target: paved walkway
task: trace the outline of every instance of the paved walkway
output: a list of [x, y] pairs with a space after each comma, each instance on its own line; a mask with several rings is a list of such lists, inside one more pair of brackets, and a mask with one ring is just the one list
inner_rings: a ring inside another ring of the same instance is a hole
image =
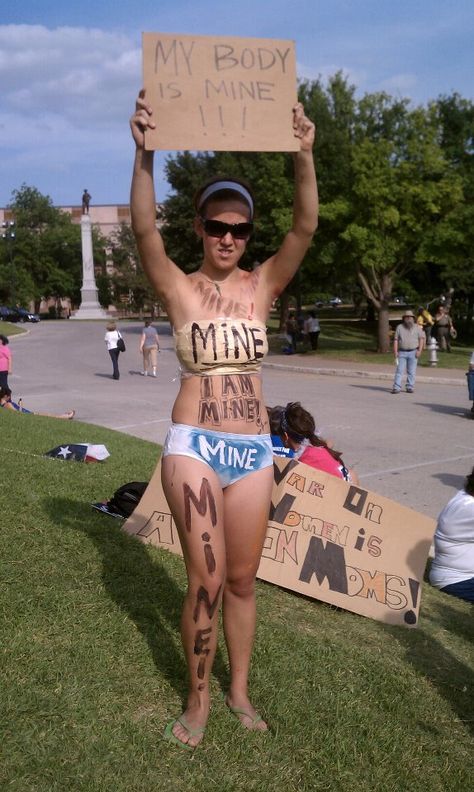
[[[330, 438], [343, 453], [345, 462], [357, 469], [363, 485], [426, 514], [435, 517], [455, 491], [462, 486], [464, 477], [474, 463], [474, 421], [470, 420], [468, 396], [464, 371], [420, 368], [414, 395], [390, 396], [393, 367], [389, 365], [359, 364], [330, 360], [312, 355], [270, 355], [264, 366], [264, 390], [268, 406], [298, 400], [314, 415], [322, 437]], [[11, 339], [15, 370], [9, 381], [15, 396], [23, 398], [24, 406], [58, 413], [74, 407], [77, 420], [108, 427], [162, 444], [169, 425], [172, 405], [179, 386], [179, 374], [169, 325], [158, 324], [161, 346], [158, 379], [140, 377], [141, 362], [138, 347], [142, 325], [138, 322], [122, 323], [121, 328], [128, 349], [120, 358], [121, 379], [111, 380], [111, 363], [104, 344], [105, 325], [101, 322], [47, 321], [29, 327], [28, 335]], [[89, 429], [84, 441], [94, 442], [93, 430]]]

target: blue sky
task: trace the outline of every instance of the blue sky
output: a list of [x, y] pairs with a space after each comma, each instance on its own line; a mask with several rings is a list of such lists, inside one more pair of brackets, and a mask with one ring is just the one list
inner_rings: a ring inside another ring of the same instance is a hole
[[[124, 203], [128, 201], [132, 148], [127, 123], [141, 79], [141, 31], [295, 39], [299, 77], [325, 78], [341, 69], [357, 87], [358, 94], [383, 90], [393, 95], [410, 97], [414, 103], [424, 103], [437, 96], [455, 91], [473, 100], [474, 3], [470, 0], [299, 0], [244, 0], [232, 4], [206, 0], [114, 0], [80, 0], [76, 3], [53, 0], [25, 0], [3, 4], [0, 28], [0, 207], [10, 202], [12, 191], [24, 182], [51, 196], [56, 205], [78, 204], [84, 186], [88, 188], [95, 203]], [[161, 153], [157, 159], [158, 197], [163, 199], [167, 188], [160, 178], [163, 161]]]

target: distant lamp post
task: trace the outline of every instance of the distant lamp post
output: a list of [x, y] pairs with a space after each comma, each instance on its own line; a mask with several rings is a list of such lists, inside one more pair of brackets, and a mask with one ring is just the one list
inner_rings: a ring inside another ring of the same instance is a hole
[[15, 296], [16, 288], [16, 276], [13, 255], [13, 247], [16, 237], [16, 226], [14, 221], [4, 221], [2, 224], [2, 238], [7, 246], [8, 250], [12, 276], [11, 295], [11, 302], [13, 306], [15, 305], [16, 295]]

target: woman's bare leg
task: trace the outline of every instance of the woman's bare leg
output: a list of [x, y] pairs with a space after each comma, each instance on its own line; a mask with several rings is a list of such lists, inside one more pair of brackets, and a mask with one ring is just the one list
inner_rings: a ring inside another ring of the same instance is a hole
[[231, 681], [227, 699], [229, 706], [244, 710], [248, 715], [238, 716], [245, 727], [264, 730], [268, 726], [261, 720], [254, 721], [256, 713], [248, 697], [248, 676], [256, 624], [255, 577], [259, 564], [267, 527], [273, 479], [273, 468], [269, 467], [247, 476], [224, 490], [224, 515], [227, 574], [223, 598], [224, 631], [229, 655]]
[[49, 417], [67, 420], [72, 420], [75, 415], [75, 410], [70, 411], [62, 414], [52, 414], [44, 412], [39, 412], [35, 411], [34, 414], [44, 417]]
[[226, 575], [226, 564], [223, 522], [224, 513], [222, 489], [214, 472], [204, 463], [185, 456], [170, 455], [164, 458], [162, 464], [162, 481], [165, 494], [178, 529], [188, 576], [188, 588], [182, 612], [181, 633], [189, 675], [189, 690], [186, 709], [181, 716], [189, 729], [179, 722], [174, 723], [173, 734], [182, 742], [194, 747], [202, 740], [202, 734], [190, 735], [190, 730], [204, 729], [209, 715], [209, 678], [216, 650], [218, 614]]

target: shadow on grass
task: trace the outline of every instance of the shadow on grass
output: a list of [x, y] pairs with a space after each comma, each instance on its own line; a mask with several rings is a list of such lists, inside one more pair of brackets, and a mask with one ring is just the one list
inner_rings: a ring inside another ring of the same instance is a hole
[[[89, 505], [64, 498], [46, 498], [43, 503], [52, 520], [62, 529], [80, 531], [93, 541], [101, 556], [103, 568], [102, 577], [105, 589], [110, 597], [118, 606], [133, 621], [148, 643], [155, 665], [184, 701], [187, 690], [187, 675], [183, 652], [175, 647], [176, 638], [180, 635], [180, 621], [184, 592], [170, 576], [164, 565], [152, 558], [148, 548], [140, 541], [122, 532], [118, 521], [108, 521], [106, 517], [92, 514]], [[228, 671], [222, 653], [218, 647], [212, 671], [223, 689], [228, 688]]]
[[[458, 605], [462, 601], [444, 592], [440, 592], [440, 597], [437, 601], [435, 606], [436, 612], [436, 620], [444, 629], [466, 641], [472, 645], [474, 642], [474, 625], [471, 614], [466, 615], [463, 611], [460, 612], [456, 607], [456, 602]], [[471, 718], [473, 717], [471, 708]]]
[[[433, 635], [429, 628], [425, 630], [418, 621], [418, 627], [410, 631], [386, 624], [386, 629], [405, 650], [405, 659], [410, 663], [417, 673], [425, 677], [445, 700], [470, 732], [474, 733], [474, 721], [472, 711], [472, 692], [474, 688], [474, 671], [460, 660], [439, 641]], [[425, 613], [421, 616], [437, 630], [442, 629], [470, 643], [474, 637], [474, 631], [470, 614], [466, 614], [466, 604], [462, 603], [459, 608], [445, 600], [454, 598], [430, 588], [425, 591], [427, 602]], [[416, 546], [409, 551], [406, 559], [408, 567], [415, 573], [414, 563], [420, 548]], [[428, 578], [431, 561], [427, 561], [424, 579]]]
[[[419, 627], [415, 630], [405, 630], [387, 625], [385, 629], [405, 648], [405, 658], [412, 666], [416, 672], [426, 678], [429, 682], [448, 703], [468, 731], [474, 734], [474, 723], [472, 709], [472, 691], [474, 687], [474, 672], [465, 664], [459, 660], [428, 632]], [[430, 621], [465, 640], [472, 641], [474, 636], [471, 621], [468, 615], [440, 602], [436, 605]], [[450, 595], [444, 595], [445, 599]]]

